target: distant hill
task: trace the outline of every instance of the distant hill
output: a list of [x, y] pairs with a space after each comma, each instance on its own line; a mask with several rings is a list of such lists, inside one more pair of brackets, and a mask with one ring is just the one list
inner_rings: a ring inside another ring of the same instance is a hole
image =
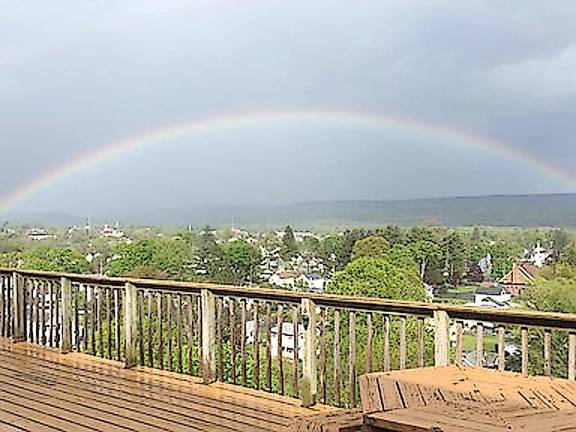
[[[134, 214], [111, 215], [105, 219], [109, 221], [119, 220], [125, 223], [140, 224], [181, 225], [191, 224], [195, 226], [208, 223], [215, 225], [229, 225], [234, 221], [237, 226], [255, 226], [278, 227], [289, 224], [299, 227], [377, 225], [391, 224], [404, 226], [417, 224], [427, 221], [434, 221], [449, 226], [483, 225], [533, 227], [540, 226], [557, 226], [576, 227], [576, 194], [559, 194], [557, 195], [519, 195], [445, 198], [387, 201], [341, 201], [307, 202], [276, 206], [221, 206], [191, 207]], [[62, 225], [74, 220], [81, 221], [83, 217], [63, 216]], [[26, 220], [43, 221], [39, 216], [27, 215]], [[55, 215], [51, 214], [49, 223], [55, 223]]]
[[173, 224], [200, 224], [229, 225], [233, 221], [240, 226], [281, 226], [288, 224], [304, 227], [317, 226], [342, 226], [391, 224], [405, 226], [433, 220], [448, 226], [459, 226], [482, 225], [531, 227], [540, 226], [559, 226], [576, 227], [576, 194], [559, 194], [557, 195], [524, 195], [446, 198], [388, 201], [341, 201], [307, 202], [278, 206], [219, 206], [184, 208], [178, 210], [160, 211], [139, 216], [135, 221], [142, 223]]

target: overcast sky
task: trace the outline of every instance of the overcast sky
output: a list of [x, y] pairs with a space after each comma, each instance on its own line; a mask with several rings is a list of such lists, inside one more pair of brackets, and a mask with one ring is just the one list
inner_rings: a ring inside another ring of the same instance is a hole
[[[100, 0], [49, 1], [0, 0], [0, 197], [11, 193], [40, 175], [107, 143], [164, 125], [231, 113], [285, 109], [325, 109], [410, 117], [494, 139], [576, 176], [576, 3], [572, 0], [423, 1], [221, 0], [122, 1]], [[124, 205], [134, 210], [170, 208], [194, 204], [255, 204], [334, 199], [380, 199], [516, 193], [571, 192], [576, 186], [502, 154], [429, 134], [391, 128], [374, 129], [359, 125], [317, 121], [278, 122], [224, 130], [156, 144], [88, 169], [47, 188], [19, 204], [17, 208], [102, 215]]]

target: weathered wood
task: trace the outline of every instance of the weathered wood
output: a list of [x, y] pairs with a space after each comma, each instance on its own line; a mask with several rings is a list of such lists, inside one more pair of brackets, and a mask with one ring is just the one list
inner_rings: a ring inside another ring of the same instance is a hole
[[137, 292], [138, 308], [138, 330], [139, 364], [141, 365], [145, 365], [144, 335], [144, 318], [145, 314], [144, 307], [144, 293], [142, 289]]
[[194, 318], [193, 305], [195, 302], [195, 298], [189, 295], [187, 299], [188, 301], [188, 338], [187, 342], [188, 346], [188, 374], [193, 374], [193, 363], [194, 341]]
[[449, 304], [437, 304], [426, 302], [414, 302], [396, 301], [387, 299], [325, 294], [272, 289], [266, 289], [258, 287], [239, 287], [215, 284], [131, 278], [118, 278], [95, 275], [75, 274], [18, 269], [0, 269], [5, 274], [17, 271], [25, 277], [39, 277], [58, 280], [62, 277], [67, 277], [74, 283], [82, 283], [121, 287], [127, 282], [134, 284], [144, 289], [160, 289], [164, 291], [198, 293], [203, 289], [211, 290], [215, 295], [252, 298], [283, 303], [299, 303], [302, 298], [309, 298], [319, 306], [387, 313], [402, 315], [414, 315], [432, 317], [435, 311], [445, 311], [453, 319], [461, 319], [557, 329], [572, 330], [576, 324], [576, 314], [554, 313], [516, 309], [505, 310], [485, 308], [478, 308]]
[[55, 303], [54, 298], [54, 287], [52, 281], [48, 281], [49, 293], [49, 317], [48, 336], [49, 334], [48, 340], [48, 344], [51, 348], [54, 346], [54, 342], [55, 312], [54, 307]]
[[445, 311], [439, 310], [434, 312], [435, 330], [435, 366], [445, 366], [449, 364], [449, 316]]
[[61, 313], [62, 331], [62, 342], [60, 350], [63, 354], [72, 351], [73, 342], [72, 339], [72, 330], [73, 300], [72, 285], [70, 280], [66, 278], [61, 278], [61, 283], [60, 287], [61, 291], [61, 299], [62, 305], [60, 309]]
[[576, 380], [576, 333], [569, 333], [569, 344], [568, 357], [569, 355], [568, 364], [568, 379], [573, 381]]
[[498, 329], [498, 370], [501, 372], [505, 370], [505, 329], [503, 326], [499, 326]]
[[386, 372], [391, 370], [391, 365], [390, 342], [390, 316], [386, 315], [384, 318], [384, 343], [383, 366], [383, 370]]
[[80, 303], [81, 291], [79, 286], [72, 286], [73, 304], [73, 317], [74, 321], [73, 328], [73, 343], [76, 351], [80, 351], [81, 336], [80, 331]]
[[157, 297], [157, 323], [158, 345], [158, 363], [160, 369], [164, 369], [164, 352], [163, 319], [163, 294], [158, 292]]
[[335, 406], [340, 406], [341, 401], [340, 394], [340, 366], [341, 362], [340, 355], [340, 314], [339, 310], [334, 310], [334, 336], [333, 359], [333, 381], [334, 403]]
[[299, 393], [299, 381], [298, 377], [299, 367], [299, 337], [298, 314], [298, 310], [295, 306], [292, 309], [292, 320], [293, 342], [293, 360], [292, 383], [292, 392], [293, 396], [298, 397]]
[[173, 297], [171, 293], [168, 293], [166, 297], [167, 303], [166, 308], [167, 320], [166, 325], [167, 331], [166, 330], [167, 353], [167, 370], [172, 372], [173, 368], [173, 319], [172, 321], [173, 313]]
[[124, 322], [125, 349], [124, 358], [124, 368], [130, 368], [135, 366], [138, 364], [137, 341], [138, 308], [137, 303], [137, 288], [130, 283], [126, 283], [125, 290], [124, 301], [125, 305]]
[[[83, 285], [83, 344], [83, 348], [84, 352], [88, 352], [89, 342], [89, 317], [90, 313], [89, 294], [89, 288], [87, 285]], [[40, 340], [39, 335], [39, 323], [41, 323], [37, 312], [37, 343]], [[37, 304], [39, 303], [37, 299]]]
[[477, 321], [476, 326], [476, 360], [475, 365], [478, 367], [483, 367], [484, 363], [484, 344], [483, 323]]
[[203, 345], [202, 332], [202, 299], [201, 295], [197, 297], [197, 324], [196, 328], [198, 356], [198, 375], [201, 376], [202, 372]]
[[320, 385], [321, 397], [322, 403], [327, 404], [327, 363], [326, 340], [326, 317], [327, 313], [326, 308], [322, 308], [320, 316], [321, 321], [320, 338]]
[[222, 307], [222, 298], [217, 297], [216, 300], [216, 339], [217, 361], [217, 380], [223, 381], [224, 367], [223, 351], [222, 340], [223, 339], [222, 332], [222, 322], [223, 318]]
[[418, 367], [424, 367], [424, 353], [425, 349], [424, 340], [424, 317], [418, 317], [417, 320], [417, 363]]
[[12, 272], [12, 293], [13, 309], [12, 340], [16, 342], [24, 341], [26, 338], [26, 334], [25, 330], [26, 328], [25, 307], [26, 309], [25, 300], [25, 288], [23, 276], [17, 272]]
[[237, 341], [236, 331], [237, 333], [236, 324], [236, 312], [235, 308], [236, 300], [230, 297], [229, 304], [229, 321], [230, 335], [231, 357], [231, 367], [230, 371], [231, 377], [231, 382], [236, 385], [237, 377], [237, 353], [236, 349]]
[[528, 349], [529, 351], [528, 342], [528, 329], [525, 327], [521, 327], [521, 342], [522, 358], [521, 362], [522, 362], [521, 370], [523, 375], [526, 376], [528, 375], [528, 370], [529, 358]]
[[106, 310], [107, 332], [107, 358], [112, 360], [113, 356], [112, 348], [113, 344], [113, 333], [114, 335], [112, 321], [111, 298], [111, 289], [107, 287], [105, 291], [106, 295]]
[[[103, 334], [102, 311], [102, 287], [96, 287], [96, 317], [98, 341], [98, 357], [104, 357], [103, 348], [103, 340], [104, 342]], [[50, 297], [52, 297], [52, 293], [50, 290]]]
[[116, 331], [116, 360], [119, 361], [121, 360], [122, 336], [121, 328], [122, 324], [121, 316], [122, 300], [122, 291], [119, 289], [114, 289], [114, 316]]
[[[94, 286], [90, 286], [90, 331], [91, 355], [96, 355], [96, 343], [97, 339], [96, 334], [97, 322], [96, 293], [96, 289]], [[43, 344], [45, 344], [44, 315], [44, 301], [45, 295], [43, 295], [42, 308], [42, 324], [43, 329], [42, 332]]]
[[349, 371], [348, 375], [349, 381], [349, 404], [351, 408], [356, 406], [356, 336], [356, 316], [355, 312], [349, 312], [349, 354], [348, 359], [349, 365], [348, 366]]
[[368, 313], [366, 316], [366, 322], [367, 334], [366, 343], [365, 366], [365, 373], [370, 373], [372, 370], [372, 339], [373, 335], [372, 324], [372, 314]]
[[147, 367], [154, 367], [154, 360], [153, 337], [153, 292], [149, 290], [147, 293]]
[[266, 330], [266, 388], [268, 391], [272, 391], [272, 333], [271, 329], [272, 325], [271, 318], [271, 306], [268, 301], [266, 304], [266, 316], [265, 320]]
[[208, 290], [206, 289], [201, 291], [202, 313], [202, 378], [204, 383], [207, 384], [213, 382], [216, 376], [216, 348], [215, 344], [216, 322], [216, 307], [215, 296]]
[[283, 360], [283, 306], [278, 304], [277, 315], [277, 351], [278, 367], [278, 371], [279, 391], [281, 395], [285, 395], [285, 382]]
[[260, 330], [259, 307], [259, 302], [255, 301], [253, 304], [253, 361], [254, 368], [253, 371], [252, 383], [254, 388], [259, 389], [260, 387]]
[[400, 340], [399, 361], [399, 365], [400, 369], [405, 369], [406, 367], [407, 348], [406, 345], [406, 317], [401, 315], [400, 320]]
[[551, 332], [549, 329], [545, 329], [544, 334], [544, 376], [552, 376], [552, 357], [551, 336]]
[[183, 332], [182, 309], [183, 305], [182, 298], [182, 294], [178, 293], [176, 297], [177, 303], [176, 311], [177, 339], [177, 369], [179, 373], [183, 373]]
[[247, 385], [247, 361], [246, 338], [246, 301], [241, 299], [240, 304], [241, 326], [240, 344], [241, 358], [241, 374], [242, 384], [245, 388]]
[[304, 407], [312, 406], [316, 403], [317, 387], [316, 341], [316, 305], [310, 300], [302, 299], [302, 317], [304, 328], [304, 332], [302, 364], [303, 373], [301, 399]]

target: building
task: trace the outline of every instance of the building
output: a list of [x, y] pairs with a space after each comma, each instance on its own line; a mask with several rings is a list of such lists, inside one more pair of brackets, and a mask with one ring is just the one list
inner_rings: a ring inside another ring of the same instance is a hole
[[511, 271], [501, 278], [497, 283], [501, 286], [510, 294], [514, 296], [521, 294], [537, 277], [539, 270], [536, 266], [526, 262], [515, 262]]
[[319, 293], [323, 293], [326, 283], [326, 279], [316, 273], [306, 273], [299, 276], [296, 281], [306, 287], [311, 291]]
[[475, 296], [474, 305], [481, 307], [490, 307], [505, 308], [509, 307], [509, 303], [511, 299], [511, 295], [506, 289], [501, 286], [495, 286], [497, 287], [483, 288], [485, 287], [480, 288], [476, 291]]
[[295, 284], [297, 275], [293, 272], [284, 271], [286, 272], [275, 273], [269, 278], [269, 283], [275, 286], [282, 288], [293, 288]]

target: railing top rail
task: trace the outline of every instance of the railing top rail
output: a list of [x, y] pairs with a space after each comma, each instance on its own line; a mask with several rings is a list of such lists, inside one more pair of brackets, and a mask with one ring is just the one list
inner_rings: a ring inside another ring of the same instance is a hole
[[463, 320], [489, 321], [504, 324], [512, 324], [535, 327], [541, 327], [576, 330], [576, 314], [553, 313], [512, 309], [503, 310], [434, 303], [391, 300], [379, 298], [328, 294], [321, 294], [254, 287], [233, 286], [207, 283], [186, 282], [166, 280], [110, 277], [95, 275], [77, 274], [17, 269], [0, 268], [0, 274], [17, 272], [23, 276], [49, 278], [66, 278], [76, 283], [104, 285], [122, 287], [127, 283], [131, 283], [139, 288], [195, 294], [199, 294], [203, 289], [208, 289], [217, 295], [299, 304], [302, 299], [309, 299], [319, 306], [387, 313], [401, 315], [413, 315], [431, 317], [435, 311], [446, 311], [452, 319]]

